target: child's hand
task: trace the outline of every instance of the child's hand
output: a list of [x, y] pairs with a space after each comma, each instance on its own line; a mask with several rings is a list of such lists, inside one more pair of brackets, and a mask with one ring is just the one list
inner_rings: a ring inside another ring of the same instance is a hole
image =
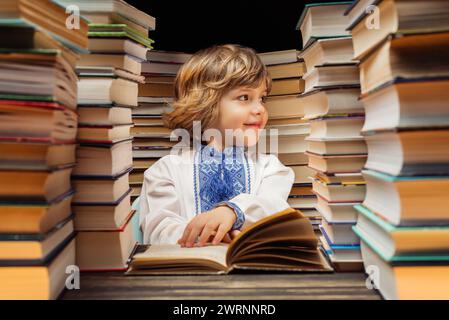
[[[233, 242], [231, 241], [238, 236], [241, 232], [240, 230], [233, 230], [229, 232], [228, 232], [223, 239], [222, 242], [227, 243]], [[212, 242], [212, 239], [211, 240]]]
[[212, 244], [216, 245], [222, 241], [232, 227], [236, 220], [236, 214], [230, 207], [224, 206], [220, 206], [207, 212], [202, 213], [193, 218], [186, 227], [182, 236], [178, 241], [181, 246], [192, 247], [196, 239], [199, 238], [197, 246], [204, 246], [211, 236], [215, 235], [212, 240]]

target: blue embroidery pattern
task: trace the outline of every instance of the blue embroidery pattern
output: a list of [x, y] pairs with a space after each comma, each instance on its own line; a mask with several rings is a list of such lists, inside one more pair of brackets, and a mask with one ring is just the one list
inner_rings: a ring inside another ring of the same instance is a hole
[[250, 186], [249, 166], [242, 147], [227, 147], [221, 152], [210, 146], [202, 145], [196, 154], [194, 166], [194, 182], [195, 204], [197, 214], [206, 211], [210, 210], [220, 205], [227, 205], [233, 209], [236, 213], [237, 219], [232, 228], [233, 229], [239, 229], [243, 226], [245, 219], [244, 214], [240, 208], [234, 203], [228, 201], [237, 195], [242, 193], [246, 193]]
[[221, 205], [224, 204], [232, 208], [236, 214], [237, 215], [237, 219], [231, 229], [234, 230], [240, 230], [243, 225], [245, 221], [245, 217], [243, 212], [238, 206], [238, 205], [233, 202], [229, 201], [224, 201], [220, 203], [217, 205]]

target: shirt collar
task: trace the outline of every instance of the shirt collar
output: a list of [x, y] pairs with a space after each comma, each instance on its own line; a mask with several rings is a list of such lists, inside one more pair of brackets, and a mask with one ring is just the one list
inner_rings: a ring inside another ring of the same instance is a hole
[[244, 147], [232, 146], [226, 147], [222, 152], [211, 145], [202, 144], [199, 151], [201, 161], [205, 161], [206, 163], [213, 162], [230, 162], [237, 161], [241, 162], [244, 155], [245, 149]]
[[244, 147], [236, 146], [235, 145], [231, 146], [225, 147], [223, 151], [217, 150], [214, 146], [210, 145], [202, 145], [201, 149], [203, 154], [206, 155], [213, 157], [221, 157], [225, 156], [225, 157], [242, 154], [244, 151]]

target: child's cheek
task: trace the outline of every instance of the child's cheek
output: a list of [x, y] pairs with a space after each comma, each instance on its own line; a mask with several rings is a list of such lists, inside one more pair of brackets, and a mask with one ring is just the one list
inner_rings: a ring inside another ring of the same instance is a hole
[[241, 108], [234, 108], [232, 111], [229, 123], [229, 128], [238, 129], [243, 129], [246, 122], [248, 118], [248, 112]]
[[227, 101], [222, 101], [221, 106], [221, 124], [222, 128], [237, 129], [241, 127], [245, 120], [244, 120], [246, 116], [242, 109], [239, 105], [233, 102]]

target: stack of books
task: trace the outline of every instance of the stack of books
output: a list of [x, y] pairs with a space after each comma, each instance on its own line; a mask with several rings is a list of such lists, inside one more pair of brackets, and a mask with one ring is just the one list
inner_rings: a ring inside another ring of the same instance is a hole
[[[368, 149], [368, 159], [363, 173], [367, 186], [366, 199], [355, 207], [360, 213], [354, 230], [361, 239], [361, 249], [366, 272], [372, 277], [372, 283], [386, 299], [449, 299], [449, 107], [449, 65], [447, 59], [449, 52], [449, 7], [446, 1], [389, 1], [378, 2], [378, 12], [381, 23], [379, 28], [367, 29], [367, 17], [362, 15], [349, 26], [353, 34], [355, 59], [360, 60], [361, 100], [365, 108], [366, 118], [363, 129]], [[354, 17], [361, 5], [357, 1], [348, 13]]]
[[70, 177], [76, 161], [75, 157], [77, 122], [77, 77], [75, 71], [77, 53], [87, 51], [87, 24], [81, 19], [79, 29], [70, 30], [65, 27], [66, 14], [63, 8], [47, 0], [21, 1], [1, 1], [0, 6], [0, 292], [0, 299], [53, 299], [58, 297], [64, 289], [67, 276], [66, 268], [75, 264], [75, 238], [73, 217], [70, 204], [74, 193]]
[[132, 218], [137, 219], [131, 207], [131, 190], [129, 180], [129, 175], [132, 169], [132, 137], [130, 132], [132, 125], [132, 108], [137, 106], [138, 88], [145, 80], [141, 75], [143, 67], [147, 62], [147, 54], [152, 48], [153, 41], [148, 37], [149, 31], [155, 29], [155, 19], [122, 1], [60, 1], [64, 5], [78, 5], [82, 15], [89, 20], [89, 54], [83, 54], [76, 68], [80, 79], [78, 86], [79, 128], [78, 135], [77, 164], [73, 172], [74, 184], [76, 191], [73, 202], [73, 210], [75, 214], [75, 228], [77, 232], [77, 264], [82, 271], [115, 270], [126, 270], [127, 261], [135, 245]]
[[357, 215], [354, 204], [362, 202], [365, 196], [365, 185], [361, 173], [367, 157], [366, 145], [360, 133], [364, 121], [363, 106], [358, 100], [360, 93], [360, 86], [358, 69], [353, 57], [353, 46], [351, 37], [345, 29], [347, 25], [344, 13], [349, 3], [323, 3], [306, 5], [297, 26], [301, 30], [304, 46], [301, 57], [305, 62], [307, 72], [304, 76], [305, 84], [305, 91], [298, 100], [304, 111], [304, 119], [310, 122], [310, 134], [307, 138], [308, 144], [308, 165], [313, 171], [310, 177], [313, 185], [313, 191], [317, 196], [316, 210], [323, 216], [320, 228], [322, 235], [320, 239], [323, 247], [337, 271], [354, 271], [363, 269], [359, 240], [352, 230], [352, 226], [356, 223]]
[[[295, 180], [288, 199], [290, 206], [303, 212], [309, 218], [316, 231], [320, 223], [320, 219], [315, 208], [316, 202], [316, 196], [312, 191], [312, 183], [308, 178], [312, 171], [307, 167], [308, 159], [306, 154], [307, 146], [306, 138], [309, 134], [310, 130], [308, 122], [302, 119], [305, 111], [299, 102], [298, 95], [303, 92], [304, 82], [302, 78], [305, 72], [305, 65], [303, 60], [298, 57], [299, 53], [296, 49], [262, 53], [258, 56], [266, 66], [273, 82], [273, 87], [265, 104], [268, 114], [268, 120], [266, 128], [267, 137], [261, 139], [260, 144], [269, 153], [276, 153], [280, 161], [294, 170], [295, 174]], [[273, 139], [277, 139], [277, 151], [275, 143]]]
[[168, 111], [172, 110], [172, 106], [174, 94], [174, 83], [175, 77], [182, 64], [186, 62], [192, 55], [179, 52], [171, 52], [151, 50], [147, 54], [147, 58], [148, 62], [142, 65], [141, 75], [144, 79], [143, 83], [139, 83], [138, 94], [138, 106], [133, 108], [132, 113], [132, 118], [134, 125], [131, 131], [134, 137], [133, 146], [133, 162], [134, 168], [130, 176], [130, 181], [132, 189], [131, 196], [133, 200], [140, 195], [145, 171], [160, 158], [166, 155], [170, 154], [171, 148], [177, 143], [177, 139], [170, 140], [171, 129], [166, 128], [162, 120], [162, 113]]

